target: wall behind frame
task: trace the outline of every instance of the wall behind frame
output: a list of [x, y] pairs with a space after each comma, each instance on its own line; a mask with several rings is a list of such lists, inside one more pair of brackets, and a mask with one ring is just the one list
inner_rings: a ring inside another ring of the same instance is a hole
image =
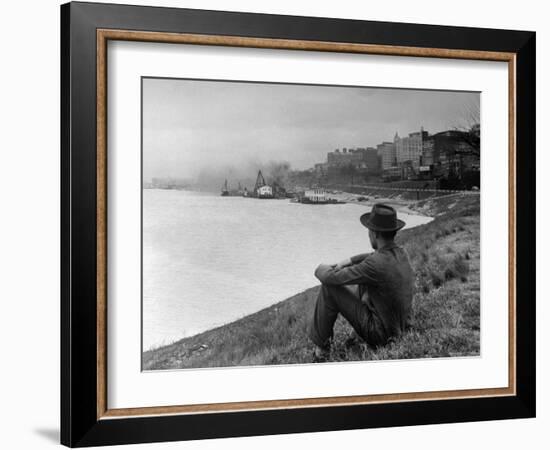
[[[0, 417], [7, 425], [0, 439], [0, 446], [13, 449], [58, 447], [59, 434], [59, 82], [59, 0], [30, 0], [26, 2], [10, 2], [3, 8], [4, 26], [0, 29], [3, 60], [0, 82], [2, 97], [0, 112], [2, 158], [0, 200], [2, 207], [0, 226], [0, 299], [0, 337], [3, 344], [2, 363], [2, 405]], [[543, 2], [528, 0], [521, 2], [499, 2], [498, 12], [493, 3], [468, 0], [453, 4], [427, 0], [386, 2], [266, 0], [260, 3], [249, 0], [181, 0], [147, 1], [134, 0], [126, 2], [134, 4], [347, 18], [530, 30], [537, 31], [537, 80], [550, 79], [550, 64], [546, 56], [550, 49], [550, 36]], [[337, 432], [133, 446], [126, 448], [147, 449], [251, 449], [308, 448], [331, 449], [338, 446], [401, 447], [429, 449], [460, 449], [487, 446], [506, 450], [524, 447], [544, 448], [550, 423], [550, 389], [546, 383], [538, 383], [538, 415], [537, 419]], [[542, 344], [550, 341], [550, 328], [542, 326], [542, 320], [550, 315], [550, 307], [542, 301], [550, 297], [550, 288], [539, 283], [537, 288], [538, 342], [538, 380], [547, 379], [550, 374], [550, 357]], [[550, 167], [550, 154], [544, 151], [541, 138], [537, 158], [538, 230], [544, 230], [550, 221], [550, 212], [543, 210], [550, 188], [545, 181], [545, 167]], [[550, 263], [544, 260], [544, 251], [550, 251], [550, 235], [539, 231], [537, 238], [537, 277], [540, 282], [550, 270]], [[550, 122], [550, 114], [541, 107], [550, 101], [549, 86], [539, 82], [537, 88], [537, 129]]]

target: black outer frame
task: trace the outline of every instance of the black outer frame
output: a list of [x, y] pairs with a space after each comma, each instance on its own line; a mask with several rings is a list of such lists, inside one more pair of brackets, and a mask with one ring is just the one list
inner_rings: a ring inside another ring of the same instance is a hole
[[[396, 23], [214, 11], [73, 2], [61, 6], [61, 443], [71, 447], [305, 432], [534, 417], [536, 408], [535, 389], [535, 61], [535, 32]], [[340, 42], [505, 52], [516, 53], [516, 205], [517, 273], [516, 396], [287, 409], [240, 412], [97, 419], [97, 333], [96, 329], [97, 299], [96, 277], [97, 263], [96, 240], [96, 32], [98, 28]]]

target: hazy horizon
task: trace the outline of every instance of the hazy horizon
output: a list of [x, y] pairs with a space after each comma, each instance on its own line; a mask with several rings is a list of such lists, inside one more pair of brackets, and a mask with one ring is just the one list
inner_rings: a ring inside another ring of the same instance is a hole
[[196, 181], [203, 177], [217, 180], [230, 175], [233, 179], [253, 178], [257, 169], [282, 162], [289, 163], [292, 170], [303, 170], [326, 160], [326, 153], [338, 148], [374, 147], [384, 141], [392, 141], [396, 131], [401, 137], [422, 128], [431, 133], [464, 126], [472, 109], [479, 111], [479, 92], [438, 91], [386, 88], [352, 87], [174, 79], [143, 78], [143, 180], [159, 177], [181, 178]]

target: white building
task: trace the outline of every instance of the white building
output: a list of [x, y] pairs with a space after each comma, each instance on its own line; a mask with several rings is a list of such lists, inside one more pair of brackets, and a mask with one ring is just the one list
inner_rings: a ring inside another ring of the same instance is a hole
[[396, 154], [397, 164], [400, 165], [407, 161], [411, 161], [413, 167], [417, 170], [420, 165], [420, 159], [422, 155], [423, 141], [428, 138], [428, 133], [421, 127], [420, 131], [411, 133], [406, 137], [400, 138], [397, 133], [394, 138], [394, 142], [396, 150]]

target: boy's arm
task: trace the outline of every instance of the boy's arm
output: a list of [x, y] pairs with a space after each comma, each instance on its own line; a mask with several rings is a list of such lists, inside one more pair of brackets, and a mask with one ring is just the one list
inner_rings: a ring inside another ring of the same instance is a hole
[[315, 275], [322, 283], [330, 285], [365, 284], [376, 284], [378, 280], [378, 271], [376, 267], [376, 257], [374, 252], [366, 256], [358, 263], [343, 267], [325, 264], [319, 265], [315, 271]]
[[364, 258], [370, 253], [365, 253], [357, 255], [356, 255], [346, 259], [336, 264], [336, 268], [339, 269], [350, 266], [350, 265], [357, 264], [364, 260]]
[[350, 260], [352, 264], [355, 264], [359, 263], [365, 259], [370, 253], [363, 253], [351, 257]]

